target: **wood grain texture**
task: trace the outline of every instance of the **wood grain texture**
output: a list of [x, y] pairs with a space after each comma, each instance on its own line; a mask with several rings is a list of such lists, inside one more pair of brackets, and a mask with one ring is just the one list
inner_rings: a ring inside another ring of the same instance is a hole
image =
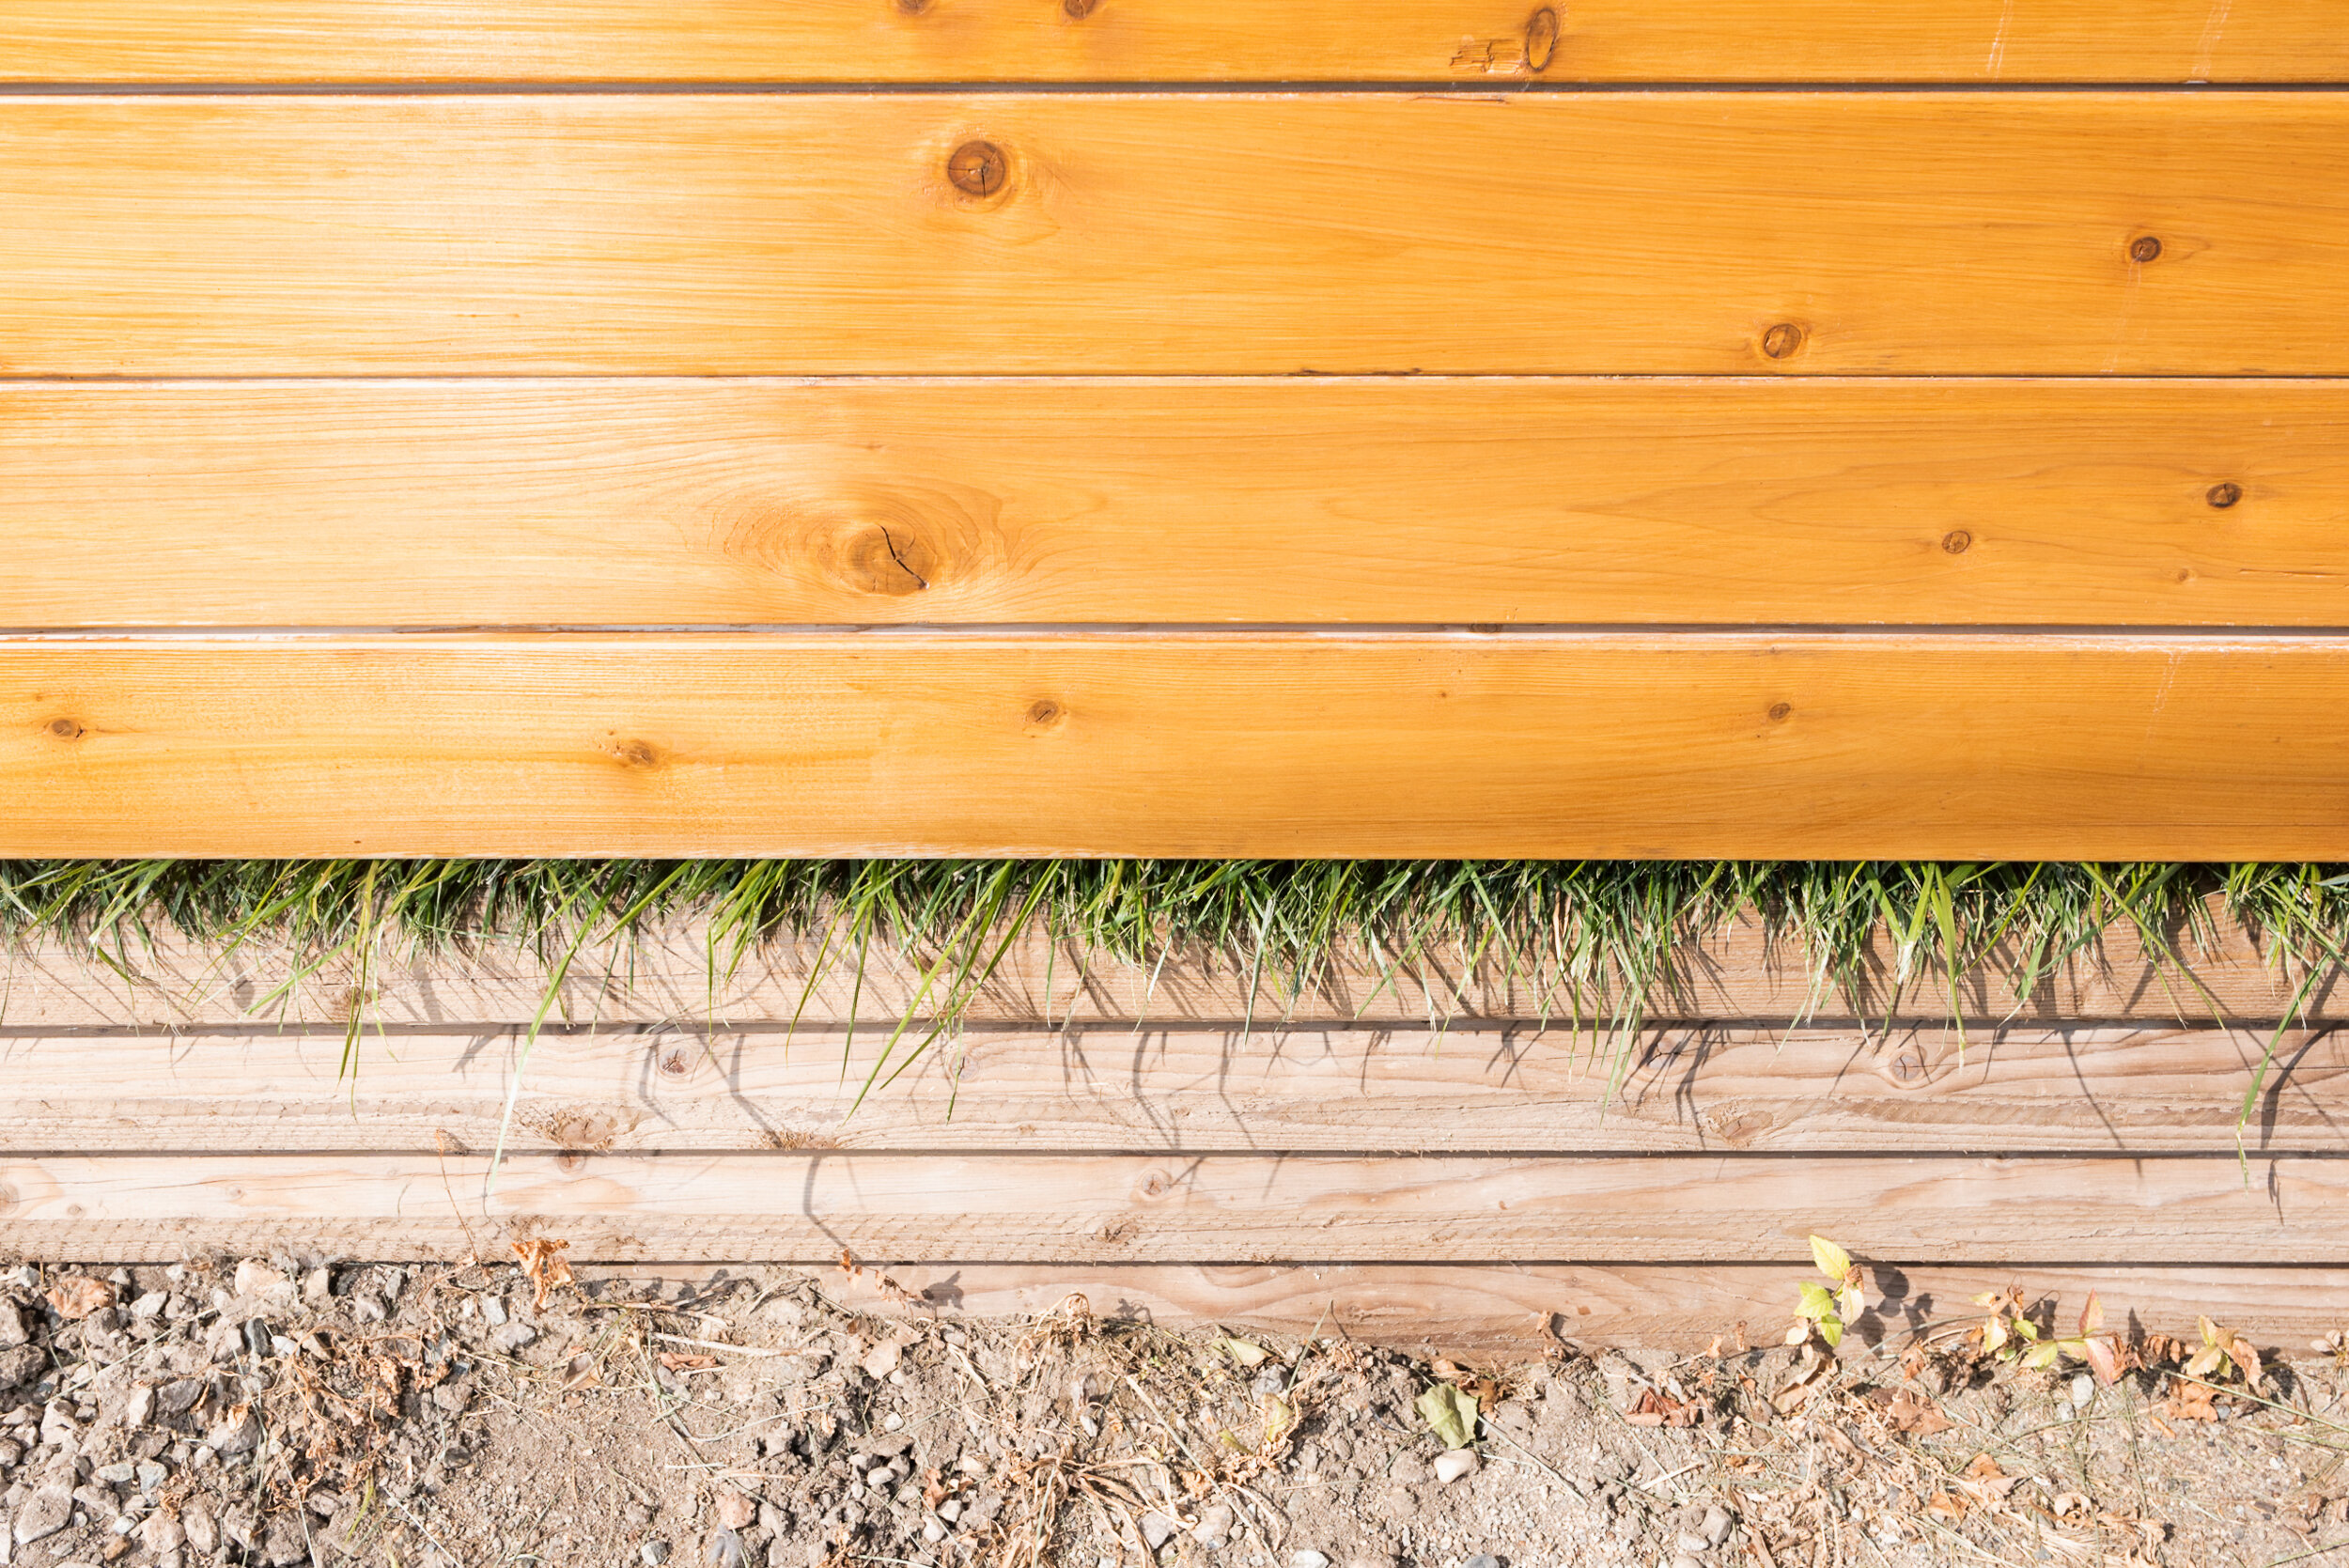
[[0, 854], [31, 856], [631, 855], [1030, 855], [2318, 860], [2349, 858], [2349, 639], [2330, 638], [1410, 633], [1388, 635], [470, 637], [0, 641]]
[[0, 1199], [10, 1248], [25, 1257], [157, 1261], [212, 1247], [255, 1254], [281, 1246], [398, 1257], [488, 1256], [521, 1231], [567, 1238], [574, 1259], [620, 1261], [687, 1258], [830, 1263], [845, 1249], [874, 1262], [1438, 1262], [1634, 1260], [1646, 1263], [1807, 1262], [1810, 1233], [1829, 1234], [1863, 1258], [1998, 1264], [2280, 1264], [2331, 1267], [2349, 1262], [2349, 1159], [2304, 1157], [1669, 1157], [1360, 1158], [1356, 1157], [576, 1153], [509, 1156], [490, 1194], [488, 1155], [59, 1155], [0, 1159]]
[[266, 0], [12, 0], [0, 7], [0, 79], [21, 82], [611, 81], [879, 82], [1081, 81], [1915, 81], [1967, 82], [2341, 81], [2349, 71], [2338, 14], [2320, 0], [2236, 0], [2216, 10], [2201, 0], [2063, 0], [2017, 8], [1991, 0], [1872, 4], [1859, 0], [1580, 0], [1538, 23], [1531, 0], [1290, 0], [1275, 8], [1232, 0], [1116, 0], [1072, 18], [1067, 8], [1026, 0], [962, 0], [915, 7], [873, 0], [796, 0], [786, 6], [729, 0], [514, 0], [499, 6], [438, 0], [316, 0], [296, 9]]
[[[322, 1027], [338, 1033], [350, 1022], [449, 1032], [530, 1024], [545, 1001], [558, 1026], [865, 1026], [931, 1016], [938, 1001], [921, 988], [937, 955], [879, 939], [864, 951], [781, 935], [741, 955], [722, 939], [720, 972], [710, 972], [711, 934], [694, 922], [648, 928], [631, 944], [586, 943], [558, 983], [539, 954], [499, 943], [418, 954], [395, 941], [368, 954], [363, 975], [352, 955], [320, 955], [260, 937], [230, 953], [209, 948], [168, 930], [107, 943], [102, 959], [54, 940], [0, 949], [0, 1026], [23, 1032], [118, 1028], [157, 1031]], [[1392, 970], [1361, 950], [1345, 947], [1299, 987], [1237, 955], [1180, 950], [1144, 967], [1067, 942], [1016, 937], [962, 1017], [969, 1025], [1213, 1025], [1435, 1027], [1443, 1020], [1584, 1026], [1610, 1016], [1618, 991], [1585, 986], [1581, 998], [1495, 961], [1433, 947], [1412, 967]], [[2023, 997], [1994, 965], [1961, 974], [1954, 990], [1972, 1027], [2017, 1017], [2057, 1027], [2101, 1019], [2176, 1024], [2349, 1020], [2349, 998], [2336, 970], [2306, 983], [2213, 907], [2211, 939], [2177, 933], [2160, 962], [2150, 961], [2135, 930], [2120, 925]], [[1644, 1001], [1656, 1020], [1819, 1020], [1868, 1028], [1887, 1020], [1947, 1022], [1953, 988], [1928, 958], [1896, 979], [1894, 944], [1879, 935], [1850, 995], [1818, 977], [1801, 948], [1743, 919], [1683, 942]]]
[[[0, 1150], [414, 1152], [441, 1145], [531, 1150], [716, 1151], [762, 1149], [1425, 1153], [2092, 1151], [2232, 1153], [2238, 1106], [2269, 1041], [2269, 1032], [2012, 1028], [1992, 1031], [1668, 1029], [1647, 1032], [1620, 1086], [1610, 1085], [1613, 1042], [1563, 1030], [976, 1030], [930, 1047], [900, 1079], [867, 1087], [925, 1042], [826, 1031], [553, 1032], [529, 1048], [516, 1032], [362, 1037], [346, 1068], [343, 1033], [0, 1036]], [[2268, 1152], [2337, 1152], [2349, 1123], [2349, 1034], [2296, 1032], [2283, 1037], [2247, 1144]]]
[[2341, 624], [2348, 619], [2349, 382], [2255, 380], [2042, 381], [1309, 380], [783, 382], [762, 380], [36, 383], [0, 384], [0, 527], [13, 567], [0, 582], [0, 627], [1192, 622]]
[[[884, 1294], [872, 1272], [854, 1281], [833, 1275], [826, 1292], [866, 1312], [957, 1318], [1045, 1313], [1079, 1293], [1096, 1313], [1168, 1325], [1249, 1326], [1300, 1338], [1339, 1328], [1355, 1339], [1437, 1355], [1465, 1351], [1486, 1357], [1547, 1357], [1561, 1339], [1588, 1350], [1610, 1345], [1701, 1351], [1744, 1324], [1752, 1340], [1768, 1343], [1784, 1325], [1789, 1284], [1782, 1265], [917, 1265], [892, 1266], [887, 1277], [917, 1297], [911, 1305]], [[2291, 1358], [2314, 1336], [2339, 1331], [2349, 1270], [2285, 1267], [2035, 1266], [2025, 1280], [1996, 1267], [1867, 1265], [1867, 1312], [1855, 1321], [1847, 1345], [1858, 1351], [1964, 1313], [1975, 1296], [2016, 1285], [2056, 1323], [2073, 1321], [2092, 1289], [2114, 1327], [2195, 1338], [2195, 1317], [2204, 1313]], [[621, 1265], [609, 1272], [693, 1286], [746, 1272], [737, 1265], [693, 1269]]]
[[[1461, 98], [1377, 95], [693, 95], [20, 97], [0, 104], [0, 365], [12, 374], [1232, 372], [2341, 373], [2349, 363], [2349, 97], [2334, 94], [1661, 94]], [[946, 178], [951, 154], [979, 140], [999, 149], [1000, 186], [967, 196]]]

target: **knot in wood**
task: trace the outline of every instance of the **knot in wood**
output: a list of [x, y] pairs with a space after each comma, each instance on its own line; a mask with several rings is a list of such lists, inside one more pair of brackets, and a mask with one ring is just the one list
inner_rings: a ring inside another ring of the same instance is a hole
[[1063, 0], [1063, 11], [1072, 20], [1082, 21], [1097, 10], [1102, 0]]
[[673, 1079], [682, 1079], [691, 1073], [692, 1064], [692, 1058], [682, 1047], [673, 1048], [661, 1054], [658, 1061], [657, 1069], [662, 1076]]
[[70, 717], [60, 717], [54, 720], [46, 726], [49, 733], [57, 738], [70, 740], [79, 738], [86, 732], [85, 726]]
[[1781, 701], [1772, 705], [1767, 711], [1767, 716], [1771, 722], [1781, 722], [1791, 716], [1791, 704]]
[[1974, 539], [1969, 531], [1958, 528], [1946, 534], [1941, 541], [1941, 548], [1945, 552], [1954, 555], [1965, 553], [1970, 547]]
[[2243, 491], [2241, 486], [2232, 481], [2224, 481], [2212, 486], [2205, 494], [2206, 503], [2213, 508], [2226, 509], [2234, 505], [2242, 499]]
[[959, 191], [975, 197], [992, 196], [1003, 188], [1009, 175], [1007, 159], [1001, 149], [990, 142], [973, 139], [957, 147], [948, 159], [947, 173], [950, 182]]
[[2143, 235], [2133, 240], [2129, 247], [2129, 256], [2134, 262], [2140, 264], [2151, 263], [2159, 257], [2163, 249], [2162, 241], [2156, 237], [2150, 235]]
[[1769, 358], [1781, 360], [1790, 357], [1801, 348], [1804, 337], [1803, 330], [1793, 322], [1781, 322], [1768, 328], [1763, 335], [1762, 346], [1764, 353]]
[[1553, 58], [1560, 35], [1560, 20], [1555, 10], [1548, 6], [1534, 11], [1528, 21], [1525, 30], [1525, 63], [1529, 72], [1537, 74], [1546, 70]]

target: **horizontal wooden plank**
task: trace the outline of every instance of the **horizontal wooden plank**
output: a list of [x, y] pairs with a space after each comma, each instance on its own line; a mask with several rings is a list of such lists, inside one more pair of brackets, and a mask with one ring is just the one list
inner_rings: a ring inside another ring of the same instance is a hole
[[2349, 300], [2349, 95], [1672, 93], [1495, 96], [1081, 94], [17, 97], [1, 103], [0, 365], [15, 375], [398, 373], [1493, 372], [2327, 374], [2349, 370], [2338, 321]]
[[1066, 0], [1060, 6], [1007, 0], [805, 0], [759, 8], [717, 0], [529, 0], [492, 6], [443, 0], [317, 0], [295, 10], [268, 0], [9, 0], [0, 8], [0, 81], [37, 82], [726, 81], [730, 82], [1231, 81], [2341, 81], [2349, 71], [2339, 18], [2322, 0], [2235, 0], [2215, 11], [2204, 0], [2063, 0], [2018, 8], [2000, 0], [1586, 0], [1550, 8], [1518, 0], [1293, 0], [1276, 9], [1227, 0]]
[[506, 1236], [524, 1231], [568, 1239], [575, 1259], [621, 1261], [683, 1258], [831, 1262], [844, 1250], [880, 1263], [1613, 1261], [1808, 1263], [1808, 1234], [1828, 1234], [1863, 1257], [2021, 1265], [2035, 1263], [2284, 1264], [2334, 1266], [2349, 1262], [2349, 1159], [2303, 1157], [2066, 1157], [1988, 1158], [1856, 1157], [1378, 1157], [1173, 1155], [575, 1154], [509, 1156], [490, 1194], [487, 1155], [59, 1155], [0, 1159], [0, 1217], [19, 1255], [160, 1261], [206, 1249], [263, 1252], [279, 1246], [406, 1258], [504, 1253]]
[[[880, 1271], [826, 1280], [826, 1294], [875, 1313], [987, 1317], [1050, 1312], [1075, 1293], [1097, 1313], [1176, 1327], [1192, 1324], [1247, 1326], [1300, 1338], [1339, 1329], [1352, 1338], [1434, 1354], [1547, 1356], [1561, 1338], [1578, 1346], [1703, 1350], [1745, 1326], [1753, 1343], [1771, 1343], [1787, 1325], [1796, 1275], [1772, 1265], [1053, 1265], [913, 1264], [890, 1267], [885, 1279], [916, 1296], [912, 1304], [885, 1291]], [[2141, 1264], [2124, 1267], [2033, 1266], [2026, 1279], [1995, 1267], [1878, 1265], [1865, 1268], [1868, 1311], [1855, 1322], [1846, 1353], [1964, 1317], [1977, 1296], [2016, 1285], [2057, 1324], [2070, 1323], [2094, 1290], [2112, 1327], [2195, 1339], [2198, 1314], [2239, 1329], [2268, 1352], [2296, 1357], [2313, 1337], [2339, 1331], [2349, 1269], [2170, 1265]], [[609, 1272], [696, 1285], [744, 1272], [736, 1265], [694, 1268], [626, 1266]]]
[[1149, 636], [566, 636], [0, 640], [0, 854], [23, 856], [647, 855], [1028, 855], [2308, 860], [2349, 858], [2349, 639], [1683, 634], [1324, 636], [1202, 633]]
[[0, 584], [0, 627], [1196, 622], [1827, 622], [2337, 625], [2349, 619], [2349, 566], [2337, 538], [2349, 501], [2349, 382], [2267, 380], [1986, 381], [1380, 380], [976, 381], [525, 380], [0, 384], [0, 527], [15, 567]]
[[[222, 952], [167, 929], [106, 943], [102, 958], [53, 939], [0, 948], [0, 1026], [25, 1032], [95, 1029], [216, 1030], [264, 1020], [272, 1027], [377, 1025], [447, 1031], [528, 1025], [546, 1005], [558, 1025], [865, 1026], [935, 1015], [943, 1007], [931, 953], [878, 939], [865, 948], [779, 934], [736, 956], [724, 937], [714, 974], [708, 928], [684, 921], [649, 927], [628, 943], [587, 942], [558, 982], [543, 954], [500, 941], [419, 954], [390, 935], [365, 955], [298, 952], [267, 936]], [[1564, 1027], [1611, 1017], [1621, 986], [1586, 980], [1579, 991], [1486, 952], [1480, 960], [1439, 944], [1400, 967], [1347, 945], [1297, 986], [1283, 971], [1237, 955], [1179, 950], [1141, 964], [1033, 935], [1014, 938], [961, 1017], [970, 1025], [1361, 1025], [1427, 1029], [1450, 1019]], [[2157, 964], [2130, 926], [2118, 925], [2024, 997], [2010, 981], [2013, 948], [1958, 978], [1955, 1003], [1974, 1025], [2017, 1017], [2067, 1027], [2084, 1020], [2342, 1022], [2349, 1001], [2334, 970], [2308, 982], [2213, 906], [2208, 936], [2179, 934]], [[1644, 1001], [1655, 1019], [1824, 1020], [1871, 1027], [1888, 1019], [1946, 1021], [1953, 1010], [1952, 983], [1928, 955], [1899, 970], [1894, 944], [1879, 933], [1849, 994], [1821, 977], [1798, 942], [1775, 940], [1754, 921], [1736, 920], [1679, 943]]]
[[[414, 1152], [454, 1142], [476, 1149], [655, 1151], [787, 1149], [1481, 1152], [2232, 1152], [2240, 1100], [2270, 1040], [2269, 1031], [2044, 1030], [1666, 1029], [1646, 1033], [1618, 1086], [1610, 1041], [1563, 1030], [1267, 1029], [973, 1031], [928, 1046], [921, 1034], [892, 1044], [889, 1031], [552, 1032], [528, 1047], [517, 1032], [366, 1036], [351, 1047], [343, 1033], [0, 1036], [0, 1150]], [[2349, 1035], [2295, 1032], [2280, 1040], [2262, 1112], [2244, 1131], [2248, 1145], [2270, 1152], [2335, 1152], [2349, 1116]], [[910, 1058], [903, 1078], [876, 1078]]]

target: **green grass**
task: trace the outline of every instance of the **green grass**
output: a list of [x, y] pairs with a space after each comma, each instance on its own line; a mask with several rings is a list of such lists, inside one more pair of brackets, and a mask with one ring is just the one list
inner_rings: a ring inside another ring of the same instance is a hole
[[[367, 995], [369, 969], [389, 955], [505, 943], [537, 950], [549, 974], [533, 1042], [575, 960], [592, 948], [623, 975], [630, 938], [682, 916], [706, 922], [711, 989], [775, 936], [817, 940], [809, 985], [841, 966], [861, 978], [876, 947], [913, 955], [922, 979], [863, 1075], [866, 1091], [888, 1082], [953, 1030], [1019, 936], [1034, 930], [1153, 969], [1173, 953], [1208, 951], [1246, 968], [1252, 1020], [1274, 1017], [1340, 954], [1397, 977], [1440, 953], [1448, 973], [1483, 967], [1539, 997], [1547, 1015], [1612, 1038], [1610, 1085], [1631, 1066], [1645, 1006], [1670, 986], [1676, 945], [1747, 912], [1803, 951], [1814, 978], [1813, 1005], [1838, 994], [1857, 1000], [1880, 931], [1890, 935], [1893, 973], [1904, 983], [1942, 972], [1952, 1017], [1962, 1017], [1960, 977], [1987, 971], [2024, 996], [2117, 926], [2133, 927], [2157, 959], [2184, 955], [2229, 919], [2248, 927], [2273, 961], [2300, 974], [2295, 997], [2243, 1096], [2238, 1133], [2262, 1093], [2278, 1042], [2316, 982], [2349, 953], [2349, 867], [2310, 864], [2176, 864], [1674, 862], [1233, 862], [1131, 860], [646, 861], [414, 860], [306, 862], [0, 862], [0, 939], [54, 937], [81, 946], [92, 961], [134, 970], [138, 947], [170, 928], [226, 953], [259, 939], [286, 943], [285, 969], [258, 1013], [330, 965]], [[352, 1017], [344, 1065], [353, 1070], [364, 1019]]]
[[2117, 925], [2132, 925], [2160, 953], [2210, 936], [2210, 894], [2284, 963], [2326, 966], [2349, 949], [2349, 867], [2319, 865], [1675, 862], [738, 861], [415, 861], [299, 862], [0, 862], [0, 939], [56, 935], [119, 960], [166, 926], [225, 950], [262, 937], [288, 941], [301, 958], [286, 987], [327, 964], [392, 952], [510, 942], [537, 948], [558, 969], [572, 954], [683, 914], [707, 917], [713, 971], [732, 970], [771, 935], [819, 936], [828, 961], [855, 962], [877, 943], [923, 954], [933, 970], [925, 1010], [952, 1012], [983, 981], [1019, 930], [1038, 929], [1146, 966], [1172, 950], [1211, 949], [1249, 967], [1268, 1000], [1308, 983], [1342, 944], [1399, 973], [1436, 949], [1468, 949], [1550, 1000], [1560, 1014], [1628, 1017], [1668, 974], [1675, 942], [1750, 910], [1807, 955], [1825, 995], [1853, 990], [1877, 929], [1890, 930], [1903, 976], [1985, 968], [2026, 991]]

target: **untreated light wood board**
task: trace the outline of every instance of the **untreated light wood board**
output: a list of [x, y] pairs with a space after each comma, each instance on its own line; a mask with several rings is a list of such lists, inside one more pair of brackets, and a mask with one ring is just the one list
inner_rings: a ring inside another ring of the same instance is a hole
[[[830, 1030], [579, 1032], [346, 1035], [295, 1032], [176, 1035], [0, 1035], [0, 1149], [411, 1152], [440, 1147], [654, 1151], [783, 1149], [1423, 1153], [2094, 1151], [2232, 1153], [2241, 1100], [2269, 1047], [2271, 1031], [2044, 1030], [1664, 1029], [1643, 1032], [1620, 1068], [1613, 1040], [1541, 1028], [974, 1031], [932, 1041], [879, 1028], [852, 1036]], [[2267, 1152], [2337, 1152], [2349, 1121], [2349, 1035], [2295, 1032], [2282, 1036], [2243, 1142]]]
[[[1329, 94], [25, 96], [0, 102], [0, 365], [15, 375], [401, 373], [1617, 372], [2333, 374], [2349, 367], [2349, 95], [2324, 93], [1662, 93], [1464, 97]], [[949, 181], [954, 156], [984, 142], [995, 157], [966, 156], [975, 196]]]
[[[381, 1025], [446, 1031], [530, 1024], [545, 1005], [556, 1025], [884, 1025], [941, 1012], [936, 952], [877, 938], [868, 947], [781, 934], [741, 951], [697, 921], [653, 924], [629, 942], [588, 941], [558, 979], [546, 955], [503, 942], [416, 953], [389, 934], [364, 955], [303, 952], [265, 936], [224, 951], [169, 930], [109, 937], [101, 955], [52, 939], [0, 949], [0, 1026], [23, 1032], [116, 1028], [160, 1030]], [[2308, 977], [2213, 907], [2209, 935], [2175, 934], [2157, 963], [2131, 926], [2118, 924], [2025, 997], [2009, 981], [2010, 945], [1952, 984], [1926, 954], [1901, 972], [1893, 941], [1879, 933], [1849, 994], [1819, 973], [1800, 945], [1742, 919], [1678, 943], [1643, 1002], [1651, 1018], [1851, 1022], [2030, 1019], [2052, 1025], [2092, 1020], [2341, 1022], [2349, 1009], [2337, 970]], [[1433, 943], [1405, 966], [1346, 943], [1296, 985], [1283, 967], [1258, 968], [1247, 955], [1179, 950], [1141, 963], [1031, 935], [1015, 936], [961, 1016], [971, 1025], [1360, 1025], [1432, 1028], [1448, 1019], [1610, 1027], [1621, 988], [1570, 987], [1486, 951], [1479, 956]]]
[[1231, 0], [808, 0], [755, 5], [731, 0], [520, 0], [495, 5], [432, 0], [325, 0], [294, 8], [268, 0], [11, 0], [0, 8], [0, 79], [26, 82], [727, 81], [731, 82], [1228, 81], [1926, 81], [1963, 82], [2341, 81], [2349, 72], [2339, 15], [2321, 0], [2057, 1], [2016, 8], [2006, 0], [1294, 0], [1273, 7]]
[[2339, 637], [2014, 637], [1957, 634], [836, 635], [23, 639], [0, 640], [0, 853], [14, 855], [1027, 855], [2319, 860], [2349, 856], [2349, 641]]
[[1831, 1235], [1863, 1257], [1992, 1264], [2284, 1264], [2332, 1267], [2349, 1262], [2349, 1159], [2306, 1157], [2038, 1157], [1635, 1156], [1609, 1157], [770, 1153], [510, 1155], [491, 1193], [488, 1155], [57, 1155], [0, 1159], [8, 1244], [25, 1256], [159, 1261], [210, 1248], [259, 1253], [279, 1246], [405, 1257], [503, 1254], [506, 1236], [530, 1232], [568, 1241], [572, 1258], [619, 1261], [687, 1258], [832, 1262], [845, 1250], [876, 1262], [1579, 1262], [1808, 1264], [1810, 1233]]
[[0, 583], [0, 627], [1248, 622], [1498, 623], [1651, 622], [2340, 625], [2348, 620], [2349, 383], [2324, 380], [1213, 380], [1105, 379], [954, 380], [492, 380], [0, 384], [0, 525], [13, 568]]
[[[1694, 1351], [1734, 1343], [1741, 1327], [1753, 1343], [1773, 1343], [1786, 1326], [1797, 1271], [1770, 1265], [1052, 1265], [912, 1264], [828, 1279], [827, 1293], [865, 1312], [955, 1318], [1048, 1313], [1077, 1294], [1095, 1314], [1170, 1325], [1247, 1326], [1299, 1337], [1334, 1332], [1432, 1355], [1465, 1351], [1486, 1356], [1548, 1356], [1562, 1340], [1583, 1349], [1619, 1345]], [[1976, 1296], [2015, 1285], [2056, 1324], [2072, 1323], [2092, 1290], [2113, 1327], [2196, 1339], [2195, 1318], [2205, 1314], [2285, 1355], [2341, 1327], [2349, 1270], [2249, 1266], [2033, 1266], [2025, 1279], [1995, 1266], [1864, 1265], [1867, 1310], [1853, 1325], [1851, 1349], [1906, 1338], [1967, 1314]], [[691, 1268], [620, 1265], [609, 1274], [660, 1279], [684, 1292], [747, 1272], [739, 1265]], [[910, 1302], [888, 1292], [884, 1280], [915, 1297]]]

